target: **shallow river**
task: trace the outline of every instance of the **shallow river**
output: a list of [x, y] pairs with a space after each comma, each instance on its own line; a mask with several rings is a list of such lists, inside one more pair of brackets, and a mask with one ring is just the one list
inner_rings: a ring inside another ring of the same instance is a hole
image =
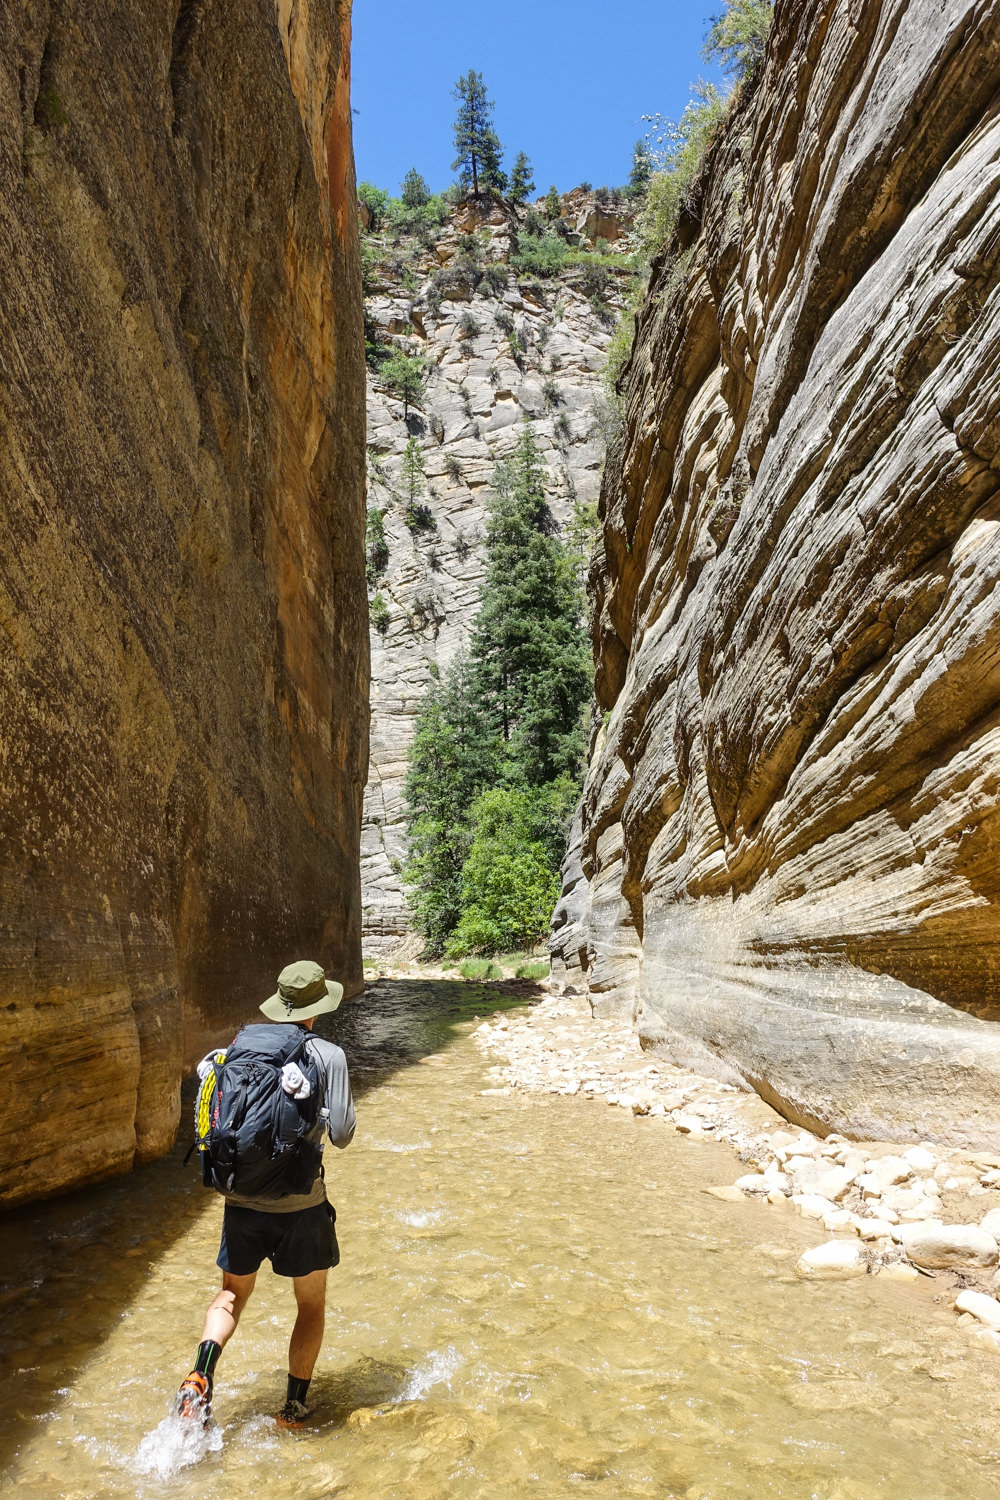
[[184, 1441], [167, 1412], [174, 1388], [191, 1365], [205, 1304], [215, 1292], [220, 1205], [174, 1157], [119, 1181], [0, 1220], [1, 1489], [23, 1500], [110, 1496], [310, 1499], [345, 1494], [372, 1500], [505, 1500], [583, 1496], [764, 1500], [994, 1500], [1000, 1486], [997, 1361], [970, 1349], [926, 1282], [920, 1290], [868, 1280], [812, 1286], [794, 1278], [794, 1260], [817, 1229], [778, 1210], [720, 1202], [700, 1191], [706, 1183], [731, 1181], [736, 1163], [725, 1148], [673, 1136], [660, 1123], [572, 1097], [482, 1095], [487, 1065], [470, 1038], [475, 1011], [492, 1012], [498, 1000], [472, 984], [383, 983], [326, 1029], [344, 1042], [357, 1084], [359, 1130], [347, 1153], [326, 1152], [329, 1190], [337, 1206], [342, 1265], [331, 1274], [327, 1339], [311, 1392], [318, 1409], [308, 1430], [279, 1431], [271, 1415], [282, 1400], [291, 1297], [287, 1284], [263, 1272], [240, 1329], [218, 1366], [214, 1426]]

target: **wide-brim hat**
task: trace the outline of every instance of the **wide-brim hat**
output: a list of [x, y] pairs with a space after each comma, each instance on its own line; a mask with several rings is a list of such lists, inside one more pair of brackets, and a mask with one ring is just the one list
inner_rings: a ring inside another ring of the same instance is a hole
[[310, 961], [299, 961], [286, 966], [279, 975], [277, 992], [260, 1006], [260, 1011], [272, 1021], [304, 1021], [337, 1010], [343, 997], [343, 986], [335, 981], [328, 981], [319, 965]]

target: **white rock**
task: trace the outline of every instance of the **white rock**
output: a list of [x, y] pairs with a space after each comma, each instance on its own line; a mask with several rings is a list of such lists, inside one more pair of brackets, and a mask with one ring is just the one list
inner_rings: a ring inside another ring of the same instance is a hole
[[910, 1223], [938, 1219], [940, 1214], [940, 1206], [935, 1198], [923, 1198], [913, 1207], [900, 1211], [899, 1217], [903, 1222]]
[[786, 1174], [790, 1179], [797, 1194], [817, 1194], [837, 1202], [846, 1195], [854, 1181], [854, 1174], [844, 1167], [831, 1167], [826, 1159], [815, 1160], [798, 1157], [789, 1160], [786, 1166]]
[[1000, 1333], [982, 1326], [978, 1326], [970, 1331], [969, 1342], [989, 1352], [1000, 1354]]
[[704, 1187], [704, 1192], [722, 1201], [731, 1202], [745, 1202], [744, 1194], [736, 1184], [731, 1185], [715, 1186]]
[[914, 1266], [901, 1262], [892, 1262], [881, 1265], [878, 1274], [892, 1280], [906, 1282], [912, 1282], [919, 1279], [919, 1273]]
[[745, 1193], [760, 1195], [766, 1195], [770, 1189], [766, 1176], [762, 1174], [747, 1174], [737, 1179], [735, 1185]]
[[800, 1258], [796, 1266], [796, 1271], [799, 1276], [809, 1279], [840, 1279], [866, 1275], [867, 1271], [867, 1261], [863, 1249], [857, 1242], [842, 1239], [830, 1241], [806, 1251]]
[[914, 1264], [929, 1269], [943, 1269], [951, 1267], [987, 1267], [996, 1265], [998, 1258], [998, 1240], [976, 1225], [945, 1225], [936, 1220], [929, 1223], [905, 1225], [901, 1232], [901, 1242], [908, 1257]]
[[792, 1203], [803, 1217], [813, 1219], [822, 1219], [827, 1213], [835, 1211], [835, 1205], [829, 1200], [819, 1195], [813, 1194], [794, 1194], [791, 1199]]
[[983, 1324], [995, 1330], [1000, 1330], [1000, 1301], [991, 1296], [969, 1289], [960, 1292], [955, 1301], [955, 1307], [959, 1312], [970, 1313]]
[[875, 1175], [869, 1172], [856, 1175], [855, 1184], [862, 1192], [866, 1199], [880, 1199], [883, 1191], [883, 1185]]
[[858, 1231], [862, 1240], [871, 1241], [882, 1239], [891, 1239], [893, 1226], [889, 1221], [877, 1218], [863, 1219], [858, 1218]]
[[984, 1217], [981, 1222], [981, 1228], [991, 1235], [1000, 1242], [1000, 1207], [989, 1211]]
[[914, 1174], [914, 1169], [910, 1162], [903, 1157], [891, 1155], [872, 1160], [868, 1166], [868, 1171], [886, 1188], [908, 1181]]
[[906, 1211], [914, 1208], [927, 1201], [923, 1193], [916, 1189], [905, 1187], [888, 1187], [883, 1191], [880, 1201], [881, 1206], [893, 1209], [902, 1215]]
[[902, 1153], [903, 1159], [919, 1172], [932, 1171], [936, 1165], [936, 1157], [926, 1147], [918, 1145], [910, 1148]]
[[677, 1112], [672, 1116], [677, 1132], [698, 1136], [704, 1134], [704, 1121], [698, 1117], [688, 1114]]
[[979, 1181], [982, 1186], [987, 1187], [996, 1187], [1000, 1186], [1000, 1169], [990, 1169], [980, 1175]]
[[847, 1210], [839, 1209], [834, 1209], [824, 1215], [821, 1221], [825, 1229], [829, 1232], [834, 1232], [842, 1230], [855, 1230], [856, 1226], [855, 1222], [856, 1216]]

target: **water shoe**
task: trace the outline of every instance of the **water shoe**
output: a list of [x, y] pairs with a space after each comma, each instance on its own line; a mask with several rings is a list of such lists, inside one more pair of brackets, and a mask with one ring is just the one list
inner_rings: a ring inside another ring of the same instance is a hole
[[287, 1401], [276, 1418], [277, 1426], [285, 1428], [300, 1428], [304, 1426], [306, 1420], [311, 1414], [311, 1409], [298, 1400], [291, 1399]]
[[207, 1426], [211, 1410], [212, 1382], [207, 1376], [197, 1371], [192, 1371], [181, 1384], [175, 1399], [175, 1413], [184, 1418], [196, 1418]]

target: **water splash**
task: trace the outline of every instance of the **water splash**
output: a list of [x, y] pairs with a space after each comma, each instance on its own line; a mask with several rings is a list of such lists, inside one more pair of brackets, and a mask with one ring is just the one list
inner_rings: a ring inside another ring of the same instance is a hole
[[203, 1428], [200, 1422], [170, 1413], [141, 1442], [134, 1458], [137, 1471], [167, 1482], [183, 1469], [201, 1461], [209, 1454], [222, 1451], [222, 1431], [214, 1422]]
[[443, 1216], [441, 1210], [431, 1211], [402, 1212], [397, 1216], [403, 1225], [414, 1228], [426, 1228], [439, 1223]]
[[414, 1371], [406, 1385], [395, 1400], [400, 1401], [421, 1400], [433, 1386], [442, 1383], [450, 1384], [451, 1378], [462, 1363], [462, 1359], [453, 1345], [449, 1345], [446, 1349], [431, 1353]]

